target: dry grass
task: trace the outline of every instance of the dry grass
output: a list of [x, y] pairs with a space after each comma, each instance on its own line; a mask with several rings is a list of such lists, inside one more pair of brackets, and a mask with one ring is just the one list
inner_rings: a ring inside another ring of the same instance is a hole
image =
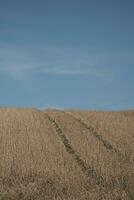
[[95, 129], [95, 130], [103, 135], [114, 147], [119, 149], [129, 161], [133, 164], [134, 164], [134, 111], [114, 112], [100, 112], [76, 111], [78, 112], [69, 111], [73, 114], [79, 119], [79, 118], [85, 122], [86, 124], [90, 126], [91, 124]]
[[[134, 169], [133, 165], [134, 147], [134, 116], [133, 112], [111, 113], [106, 113], [74, 111], [65, 111], [47, 110], [43, 112], [35, 109], [0, 108], [0, 200], [42, 200], [46, 199], [53, 200], [117, 200], [134, 200]], [[100, 134], [102, 135], [105, 141], [94, 132], [94, 129]], [[95, 128], [93, 129], [87, 129], [91, 125]], [[111, 147], [104, 144], [106, 140]], [[83, 121], [87, 127], [80, 121]]]

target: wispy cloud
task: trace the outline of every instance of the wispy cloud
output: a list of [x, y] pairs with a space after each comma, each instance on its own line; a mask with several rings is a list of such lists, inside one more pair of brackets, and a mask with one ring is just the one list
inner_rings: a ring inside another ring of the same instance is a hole
[[109, 63], [105, 63], [102, 56], [82, 51], [82, 50], [69, 47], [57, 47], [49, 45], [39, 46], [24, 46], [2, 45], [0, 49], [0, 73], [4, 73], [16, 79], [22, 80], [26, 78], [26, 76], [30, 76], [36, 73], [45, 73], [59, 75], [86, 75], [100, 77], [112, 77], [115, 71], [106, 65]]

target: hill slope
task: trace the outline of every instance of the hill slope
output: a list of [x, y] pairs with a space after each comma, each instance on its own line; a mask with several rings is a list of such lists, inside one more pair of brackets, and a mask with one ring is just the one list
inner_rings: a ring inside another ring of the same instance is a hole
[[68, 200], [80, 199], [81, 200], [89, 199], [94, 200], [99, 200], [103, 199], [112, 200], [120, 199], [125, 200], [134, 199], [134, 169], [133, 165], [134, 159], [134, 121], [133, 112], [109, 113], [101, 112], [67, 111], [49, 110], [41, 111], [33, 109], [0, 108], [0, 194], [0, 199], [5, 200], [11, 199], [14, 200], [26, 200], [30, 199], [41, 200], [47, 199]]

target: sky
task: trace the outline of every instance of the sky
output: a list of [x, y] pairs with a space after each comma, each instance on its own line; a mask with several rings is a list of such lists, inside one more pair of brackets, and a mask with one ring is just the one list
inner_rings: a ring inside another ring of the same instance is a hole
[[49, 108], [64, 109], [69, 109], [108, 110], [119, 110], [134, 109], [134, 11], [134, 0], [52, 0], [0, 0], [0, 106], [33, 107], [41, 109]]

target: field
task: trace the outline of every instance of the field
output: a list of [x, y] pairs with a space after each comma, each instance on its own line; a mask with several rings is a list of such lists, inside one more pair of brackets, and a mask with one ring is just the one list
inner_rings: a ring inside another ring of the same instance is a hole
[[75, 110], [66, 110], [62, 111], [56, 110], [46, 110], [42, 111], [34, 109], [0, 108], [0, 200], [134, 200], [134, 111], [110, 112], [83, 111]]

